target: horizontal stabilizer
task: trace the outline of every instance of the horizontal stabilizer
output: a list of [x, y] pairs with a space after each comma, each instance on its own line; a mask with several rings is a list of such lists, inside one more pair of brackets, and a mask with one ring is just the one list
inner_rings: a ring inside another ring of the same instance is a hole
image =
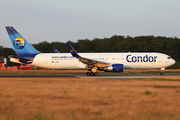
[[15, 56], [7, 56], [9, 57], [11, 62], [13, 62], [23, 64], [31, 64], [33, 60], [19, 57]]

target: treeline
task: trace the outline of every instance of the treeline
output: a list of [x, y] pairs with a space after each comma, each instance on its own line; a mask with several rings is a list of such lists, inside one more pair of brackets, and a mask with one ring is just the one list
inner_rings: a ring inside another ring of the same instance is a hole
[[[134, 37], [126, 36], [128, 37], [115, 35], [110, 38], [104, 38], [102, 39], [96, 38], [92, 40], [86, 39], [75, 42], [68, 41], [74, 48], [77, 52], [158, 52], [167, 54], [177, 61], [179, 61], [180, 61], [180, 39], [179, 39], [175, 37], [167, 37], [157, 36], [159, 37], [151, 36], [142, 36]], [[54, 42], [50, 43], [45, 41], [37, 44], [33, 44], [34, 47], [39, 51], [45, 53], [50, 53], [54, 52], [54, 48], [58, 49], [61, 53], [68, 52], [69, 52], [67, 47], [65, 43], [59, 42]], [[4, 56], [6, 57], [11, 54], [15, 54], [13, 50], [9, 48], [7, 48], [0, 47], [0, 56]], [[180, 68], [180, 66], [179, 62], [178, 62], [173, 66], [170, 68]], [[8, 51], [4, 53], [1, 51], [5, 51], [5, 49]]]
[[13, 64], [15, 63], [10, 62], [8, 56], [11, 55], [15, 55], [15, 51], [11, 48], [5, 48], [2, 46], [0, 46], [0, 56], [5, 56], [3, 57], [8, 58], [7, 63], [9, 66], [15, 65], [19, 65], [17, 64]]

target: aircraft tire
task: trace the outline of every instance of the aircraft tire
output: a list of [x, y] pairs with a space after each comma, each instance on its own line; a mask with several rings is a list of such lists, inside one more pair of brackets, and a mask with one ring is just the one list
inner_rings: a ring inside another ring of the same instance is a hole
[[92, 72], [89, 74], [92, 76], [96, 75]]
[[100, 74], [97, 72], [94, 73], [96, 77], [97, 76]]
[[92, 74], [90, 72], [86, 72], [86, 75], [89, 76]]
[[163, 76], [164, 74], [164, 72], [160, 72], [160, 75]]

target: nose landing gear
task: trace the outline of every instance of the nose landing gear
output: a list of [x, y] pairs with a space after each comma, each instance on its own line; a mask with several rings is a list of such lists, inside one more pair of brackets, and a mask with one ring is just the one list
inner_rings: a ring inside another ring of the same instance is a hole
[[163, 70], [162, 72], [161, 70], [160, 75], [163, 76], [164, 74]]
[[164, 74], [164, 72], [165, 68], [161, 68], [161, 70], [160, 75], [163, 76]]

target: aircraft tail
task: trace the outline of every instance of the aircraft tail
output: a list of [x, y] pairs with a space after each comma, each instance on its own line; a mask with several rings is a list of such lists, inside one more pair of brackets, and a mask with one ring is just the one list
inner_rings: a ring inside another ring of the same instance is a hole
[[14, 49], [18, 57], [25, 57], [32, 58], [36, 55], [40, 53], [39, 51], [38, 51], [30, 44], [15, 30], [12, 26], [6, 26], [6, 29], [7, 31], [11, 41]]

